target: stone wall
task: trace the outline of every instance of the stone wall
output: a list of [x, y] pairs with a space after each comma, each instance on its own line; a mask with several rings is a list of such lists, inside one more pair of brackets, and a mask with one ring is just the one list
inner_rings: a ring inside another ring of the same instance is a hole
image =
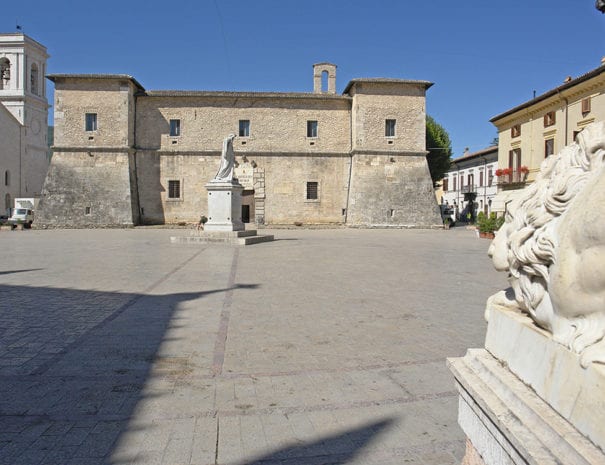
[[[204, 186], [214, 176], [219, 165], [220, 154], [216, 153], [211, 155], [206, 153], [168, 154], [164, 152], [146, 151], [138, 151], [136, 155], [137, 176], [141, 219], [142, 224], [155, 224], [189, 222], [197, 222], [202, 214], [207, 215], [207, 192]], [[180, 187], [180, 198], [168, 199], [168, 184], [170, 180], [179, 181]]]
[[[259, 166], [263, 168], [265, 173], [264, 204], [265, 225], [278, 225], [300, 223], [308, 225], [327, 224], [343, 224], [345, 219], [343, 211], [347, 205], [347, 194], [350, 158], [348, 154], [332, 155], [302, 155], [292, 156], [277, 154], [273, 156], [258, 158]], [[307, 182], [318, 182], [318, 199], [307, 199]]]
[[435, 199], [425, 154], [408, 155], [402, 156], [388, 155], [357, 154], [353, 156], [349, 208], [347, 223], [352, 226], [375, 227], [434, 227], [442, 224], [437, 203]]
[[[244, 188], [254, 190], [254, 208], [258, 224], [291, 224], [298, 222], [309, 224], [342, 224], [344, 220], [342, 209], [346, 207], [349, 160], [348, 154], [332, 155], [299, 155], [277, 154], [269, 156], [236, 153], [236, 160], [240, 166], [248, 165], [253, 173]], [[204, 186], [216, 174], [220, 161], [220, 154], [197, 153], [181, 154], [170, 154], [148, 151], [136, 153], [136, 159], [141, 221], [148, 224], [197, 222], [201, 214], [207, 214], [207, 193]], [[182, 191], [180, 199], [169, 199], [167, 194], [168, 180], [179, 180]], [[319, 198], [315, 200], [306, 200], [306, 183], [310, 181], [319, 183]]]
[[136, 194], [131, 188], [131, 180], [133, 173], [134, 156], [126, 152], [55, 152], [53, 157], [42, 194], [35, 224], [37, 228], [62, 227], [98, 227], [117, 226], [128, 227], [138, 223], [138, 219], [132, 212], [138, 210]]
[[[350, 150], [350, 99], [346, 97], [328, 96], [305, 96], [263, 97], [244, 94], [230, 97], [205, 95], [183, 92], [166, 93], [162, 92], [152, 93], [148, 96], [137, 97], [137, 113], [136, 146], [144, 150], [163, 150], [175, 153], [186, 151], [199, 151], [220, 152], [223, 140], [229, 133], [236, 134], [234, 149], [236, 153], [327, 153], [339, 153]], [[180, 120], [181, 134], [176, 138], [169, 135], [169, 122], [172, 118]], [[250, 120], [250, 132], [248, 137], [238, 137], [239, 120]], [[307, 120], [318, 120], [318, 136], [313, 138], [307, 137]]]

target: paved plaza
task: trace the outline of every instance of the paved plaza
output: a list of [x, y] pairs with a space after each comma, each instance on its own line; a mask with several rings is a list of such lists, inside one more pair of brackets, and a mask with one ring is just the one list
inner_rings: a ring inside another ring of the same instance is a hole
[[461, 463], [465, 439], [457, 423], [457, 395], [444, 358], [463, 355], [468, 347], [482, 347], [485, 331], [483, 308], [487, 296], [506, 285], [505, 276], [494, 271], [486, 254], [489, 243], [468, 230], [273, 230], [277, 241], [246, 247], [170, 244], [169, 236], [189, 233], [185, 230], [135, 228], [127, 230], [0, 231], [0, 465], [186, 464], [291, 465], [364, 464], [451, 465]]

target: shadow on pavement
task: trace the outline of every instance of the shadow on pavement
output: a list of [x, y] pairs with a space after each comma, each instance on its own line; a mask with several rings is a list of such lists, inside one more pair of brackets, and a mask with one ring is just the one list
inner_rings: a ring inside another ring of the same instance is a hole
[[38, 269], [28, 269], [18, 270], [4, 271], [0, 271], [0, 275], [4, 275], [11, 274], [28, 272], [35, 271], [39, 271], [43, 269], [39, 268], [36, 268]]
[[346, 432], [319, 439], [311, 443], [287, 447], [240, 465], [344, 465], [356, 458], [359, 454], [371, 441], [376, 439], [381, 433], [385, 432], [394, 421], [393, 419], [385, 419]]
[[[57, 288], [0, 285], [0, 464], [61, 465], [85, 465], [112, 463], [110, 457], [119, 437], [132, 430], [131, 420], [138, 403], [159, 394], [145, 391], [145, 384], [159, 363], [166, 363], [166, 358], [158, 360], [159, 345], [166, 342], [168, 329], [184, 324], [175, 313], [180, 303], [217, 293], [254, 288], [258, 285], [236, 285], [228, 288], [188, 293], [152, 295]], [[204, 306], [201, 302], [199, 311], [214, 315], [222, 310], [215, 305]]]

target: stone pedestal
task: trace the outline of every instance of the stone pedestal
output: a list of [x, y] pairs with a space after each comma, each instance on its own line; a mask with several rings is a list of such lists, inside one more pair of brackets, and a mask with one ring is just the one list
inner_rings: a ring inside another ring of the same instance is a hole
[[208, 192], [208, 221], [204, 226], [204, 230], [209, 231], [243, 231], [245, 228], [241, 218], [241, 196], [243, 188], [236, 179], [231, 182], [210, 182], [205, 185]]
[[490, 313], [485, 349], [469, 349], [465, 357], [448, 360], [448, 364], [455, 377], [459, 395], [459, 422], [467, 437], [467, 454], [463, 463], [476, 465], [563, 464], [593, 465], [605, 463], [605, 367], [594, 363], [584, 370], [580, 365], [578, 356], [553, 340], [550, 334], [540, 329], [524, 314], [499, 307], [492, 307]]

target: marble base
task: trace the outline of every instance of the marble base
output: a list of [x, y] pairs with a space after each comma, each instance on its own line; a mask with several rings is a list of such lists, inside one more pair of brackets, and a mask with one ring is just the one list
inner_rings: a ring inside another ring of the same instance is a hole
[[188, 236], [174, 236], [170, 237], [171, 243], [192, 244], [198, 244], [219, 243], [231, 245], [250, 245], [274, 240], [274, 236], [266, 234], [258, 235], [256, 230], [234, 231], [197, 231]]
[[536, 394], [598, 446], [605, 450], [605, 366], [593, 363], [585, 369], [580, 366], [579, 356], [553, 340], [550, 334], [536, 326], [528, 316], [520, 312], [494, 306], [490, 308], [485, 347], [494, 357], [504, 363], [513, 374], [534, 390]]
[[241, 195], [244, 188], [235, 180], [232, 182], [211, 182], [204, 185], [208, 192], [208, 221], [204, 226], [204, 231], [243, 231], [245, 227], [241, 217]]
[[605, 454], [509, 370], [506, 365], [484, 349], [469, 349], [465, 357], [448, 359], [448, 366], [454, 374], [459, 395], [459, 423], [471, 444], [467, 446], [467, 455], [462, 463], [482, 465], [524, 465], [553, 464], [596, 465], [605, 463]]

